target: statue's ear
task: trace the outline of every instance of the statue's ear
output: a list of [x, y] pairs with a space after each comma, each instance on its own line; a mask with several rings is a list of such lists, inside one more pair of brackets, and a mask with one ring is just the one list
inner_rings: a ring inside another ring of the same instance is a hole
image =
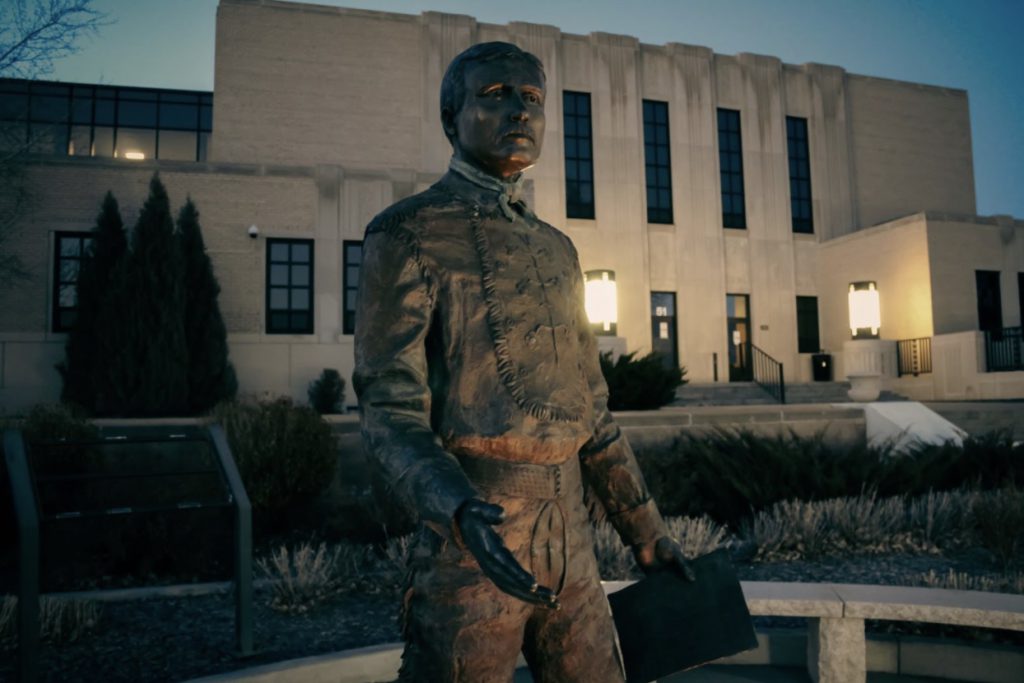
[[448, 108], [444, 108], [441, 112], [442, 127], [447, 136], [450, 140], [454, 140], [456, 137], [456, 129], [454, 112]]

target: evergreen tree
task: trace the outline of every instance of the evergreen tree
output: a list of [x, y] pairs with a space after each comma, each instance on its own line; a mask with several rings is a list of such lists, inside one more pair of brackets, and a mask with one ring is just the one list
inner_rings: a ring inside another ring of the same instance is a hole
[[225, 326], [218, 304], [219, 287], [210, 258], [206, 252], [196, 207], [190, 197], [180, 211], [177, 226], [183, 259], [184, 287], [188, 298], [184, 311], [184, 329], [188, 355], [188, 407], [191, 414], [204, 414], [220, 401], [234, 397], [237, 390], [237, 379], [233, 368], [229, 361]]
[[100, 324], [101, 309], [105, 299], [109, 299], [115, 271], [123, 259], [127, 250], [127, 241], [118, 204], [112, 193], [108, 192], [103, 201], [93, 232], [92, 244], [87, 258], [82, 261], [77, 280], [77, 314], [66, 345], [66, 358], [58, 367], [63, 379], [62, 400], [77, 404], [94, 413], [98, 412], [96, 392], [101, 380], [99, 365], [105, 362], [99, 348], [107, 345], [102, 338], [109, 330]]
[[105, 359], [112, 390], [110, 413], [126, 416], [166, 416], [188, 414], [188, 357], [184, 327], [185, 291], [183, 277], [181, 246], [175, 234], [167, 192], [155, 173], [151, 180], [149, 196], [143, 207], [133, 232], [131, 250], [123, 268], [116, 274], [113, 289], [123, 293], [123, 303], [119, 309], [108, 307], [105, 317], [113, 324], [113, 317], [121, 321], [121, 338], [112, 334], [119, 351]]

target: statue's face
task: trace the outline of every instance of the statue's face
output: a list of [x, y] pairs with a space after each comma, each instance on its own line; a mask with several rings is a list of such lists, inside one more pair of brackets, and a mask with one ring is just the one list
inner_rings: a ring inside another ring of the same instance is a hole
[[465, 99], [457, 115], [444, 117], [445, 130], [451, 135], [455, 156], [496, 177], [508, 178], [532, 166], [540, 156], [545, 124], [544, 107], [545, 88], [543, 76], [535, 67], [517, 60], [498, 60], [490, 62], [472, 63], [465, 71]]

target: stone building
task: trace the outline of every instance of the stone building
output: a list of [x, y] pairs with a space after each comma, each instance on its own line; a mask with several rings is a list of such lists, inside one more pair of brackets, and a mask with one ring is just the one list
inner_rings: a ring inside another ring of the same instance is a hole
[[[107, 189], [120, 200], [127, 225], [134, 221], [153, 171], [159, 171], [176, 208], [190, 195], [200, 210], [205, 239], [222, 287], [221, 304], [242, 392], [305, 395], [307, 384], [327, 366], [351, 373], [354, 300], [363, 228], [379, 210], [433, 183], [446, 169], [450, 149], [439, 125], [438, 90], [444, 68], [455, 54], [476, 41], [510, 40], [540, 57], [547, 71], [547, 126], [541, 162], [527, 174], [535, 213], [571, 236], [585, 270], [614, 273], [618, 319], [603, 342], [608, 348], [663, 351], [686, 367], [692, 383], [750, 380], [752, 344], [782, 364], [789, 383], [812, 380], [811, 353], [830, 353], [837, 380], [847, 375], [848, 291], [852, 282], [874, 282], [879, 293], [885, 380], [900, 392], [921, 398], [1024, 396], [1020, 359], [991, 373], [985, 343], [1011, 355], [1020, 342], [1020, 327], [1024, 288], [1024, 221], [976, 215], [967, 92], [863, 76], [822, 64], [789, 65], [767, 55], [718, 55], [706, 48], [679, 44], [647, 45], [632, 37], [608, 34], [572, 35], [546, 24], [482, 24], [470, 17], [429, 12], [416, 16], [266, 0], [221, 0], [217, 14], [214, 93], [0, 80], [0, 126], [32, 145], [23, 178], [34, 199], [4, 243], [32, 272], [29, 280], [0, 292], [0, 403], [7, 412], [60, 395], [57, 371], [73, 306], [73, 263]], [[930, 367], [908, 365], [909, 351], [923, 356], [928, 346]]]

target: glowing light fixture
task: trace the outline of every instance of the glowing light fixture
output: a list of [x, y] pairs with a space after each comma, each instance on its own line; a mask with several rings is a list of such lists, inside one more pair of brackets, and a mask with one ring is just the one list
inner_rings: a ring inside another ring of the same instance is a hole
[[880, 330], [880, 298], [875, 282], [871, 281], [850, 283], [848, 296], [849, 310], [849, 324], [853, 338], [877, 338]]
[[135, 151], [127, 151], [124, 155], [126, 159], [133, 160], [145, 160], [145, 155], [143, 152]]
[[597, 334], [615, 336], [617, 323], [617, 291], [614, 271], [608, 270], [593, 270], [585, 272], [585, 307], [588, 318]]

